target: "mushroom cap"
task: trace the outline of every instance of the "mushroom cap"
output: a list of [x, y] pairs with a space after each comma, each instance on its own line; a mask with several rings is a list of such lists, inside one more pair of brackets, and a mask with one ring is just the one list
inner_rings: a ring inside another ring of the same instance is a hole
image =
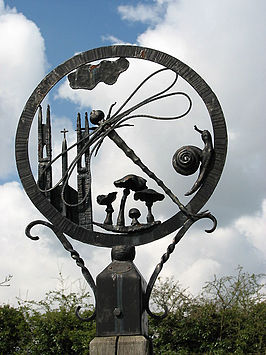
[[145, 189], [147, 189], [147, 185], [146, 184], [147, 180], [139, 176], [132, 174], [128, 175], [126, 175], [126, 176], [114, 182], [114, 185], [119, 188], [127, 188], [134, 191], [139, 191]]
[[129, 211], [129, 217], [132, 218], [139, 218], [141, 215], [140, 211], [136, 208], [131, 208]]
[[143, 189], [145, 190], [135, 192], [134, 197], [135, 200], [139, 200], [147, 202], [152, 202], [161, 201], [163, 200], [165, 196], [163, 194], [159, 193], [156, 191], [152, 189]]
[[106, 195], [98, 195], [97, 198], [97, 203], [100, 205], [108, 205], [112, 203], [116, 198], [117, 192], [112, 192]]

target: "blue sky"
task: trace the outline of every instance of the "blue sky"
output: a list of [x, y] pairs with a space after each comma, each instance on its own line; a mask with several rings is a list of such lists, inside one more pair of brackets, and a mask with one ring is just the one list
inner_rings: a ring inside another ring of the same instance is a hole
[[[195, 226], [177, 247], [175, 252], [163, 270], [163, 277], [171, 275], [196, 294], [206, 280], [214, 275], [232, 274], [238, 265], [242, 265], [246, 271], [260, 273], [265, 271], [266, 190], [265, 185], [265, 119], [266, 48], [265, 37], [266, 31], [265, 18], [266, 4], [264, 0], [223, 0], [174, 0], [132, 1], [22, 1], [0, 0], [0, 135], [1, 162], [0, 167], [0, 218], [2, 246], [0, 252], [0, 281], [8, 274], [13, 275], [10, 287], [1, 288], [1, 301], [6, 302], [15, 302], [15, 296], [38, 298], [57, 285], [58, 270], [74, 281], [82, 277], [69, 256], [47, 230], [40, 229], [40, 241], [34, 242], [27, 239], [24, 234], [25, 226], [34, 219], [44, 219], [31, 203], [20, 185], [14, 162], [14, 139], [19, 116], [27, 99], [44, 75], [76, 53], [97, 47], [115, 44], [135, 44], [160, 50], [172, 55], [189, 65], [205, 79], [219, 98], [227, 121], [229, 137], [229, 149], [225, 169], [216, 191], [206, 206], [218, 219], [218, 228], [211, 236], [204, 233], [206, 227], [203, 223]], [[195, 98], [191, 122], [182, 121], [178, 127], [171, 123], [162, 127], [158, 122], [144, 121], [134, 126], [126, 135], [126, 139], [151, 163], [156, 172], [166, 180], [181, 199], [189, 184], [175, 174], [169, 164], [173, 153], [180, 145], [191, 144], [201, 146], [202, 142], [193, 130], [193, 125], [199, 122], [207, 129], [211, 126], [199, 101]], [[121, 86], [106, 87], [101, 86], [93, 93], [71, 91], [64, 80], [57, 85], [49, 95], [48, 101], [51, 105], [54, 130], [58, 133], [54, 140], [54, 152], [59, 152], [61, 144], [60, 130], [65, 127], [69, 130], [68, 140], [74, 139], [73, 119], [79, 110], [82, 114], [92, 108], [100, 108], [106, 111], [114, 101], [123, 99], [150, 69], [144, 64], [138, 66], [138, 75], [121, 76]], [[95, 191], [101, 193], [109, 192], [110, 184], [128, 169], [112, 146], [105, 142], [95, 166]], [[147, 280], [173, 236], [169, 236], [150, 245], [137, 248], [137, 265]], [[92, 247], [74, 242], [95, 277], [110, 261], [109, 250]], [[172, 205], [166, 199], [157, 211], [162, 221], [175, 213]], [[170, 101], [167, 109], [171, 115], [176, 108]], [[143, 95], [149, 95], [153, 88], [146, 87]], [[156, 114], [166, 108], [155, 105]], [[96, 217], [100, 216], [102, 212], [96, 205]], [[117, 171], [111, 172], [115, 158]], [[33, 142], [29, 151], [34, 155]], [[33, 160], [33, 171], [37, 164]], [[145, 129], [153, 133], [147, 135]]]
[[[10, 0], [5, 2], [9, 7], [16, 7], [17, 11], [22, 13], [30, 20], [34, 21], [41, 31], [42, 36], [45, 38], [46, 54], [50, 68], [52, 68], [69, 58], [76, 52], [84, 51], [88, 49], [110, 44], [108, 37], [113, 36], [125, 42], [134, 43], [138, 35], [142, 33], [147, 27], [145, 24], [126, 21], [122, 20], [117, 8], [125, 2], [121, 1], [112, 1], [104, 0], [92, 2], [83, 0], [71, 1], [39, 1], [29, 0], [23, 2]], [[149, 4], [149, 1], [144, 2]]]
[[[33, 21], [40, 30], [42, 36], [45, 40], [46, 72], [48, 72], [78, 52], [86, 51], [88, 49], [112, 44], [115, 38], [123, 42], [135, 43], [138, 35], [142, 33], [147, 28], [147, 24], [123, 20], [118, 10], [118, 6], [124, 3], [121, 1], [101, 1], [93, 3], [89, 1], [75, 1], [75, 6], [72, 1], [53, 1], [37, 2], [32, 0], [23, 2], [19, 1], [6, 1], [5, 4], [11, 8], [15, 7], [18, 13], [23, 13], [27, 19]], [[148, 4], [149, 0], [144, 2]], [[71, 105], [67, 108], [71, 109]]]
[[[119, 14], [118, 7], [124, 2], [116, 1], [102, 1], [92, 4], [88, 1], [75, 1], [75, 5], [70, 1], [52, 1], [38, 2], [29, 0], [24, 2], [18, 1], [5, 1], [6, 8], [21, 14], [34, 23], [38, 28], [42, 36], [45, 40], [44, 44], [45, 48], [45, 62], [44, 69], [46, 74], [55, 67], [74, 55], [75, 53], [85, 51], [89, 49], [112, 44], [114, 40], [131, 43], [135, 43], [137, 36], [147, 28], [147, 24], [123, 20]], [[61, 113], [76, 114], [78, 108], [72, 103], [65, 101], [64, 107], [61, 107]], [[6, 182], [9, 178], [1, 176], [0, 181]], [[56, 109], [58, 101], [53, 101], [54, 107]], [[16, 179], [16, 174], [13, 174], [11, 178]], [[54, 97], [49, 97], [52, 102]]]

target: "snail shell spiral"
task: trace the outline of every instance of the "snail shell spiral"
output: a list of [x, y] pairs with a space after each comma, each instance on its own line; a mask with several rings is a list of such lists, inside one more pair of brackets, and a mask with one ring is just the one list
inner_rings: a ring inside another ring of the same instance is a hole
[[193, 146], [183, 146], [177, 150], [173, 156], [172, 163], [175, 170], [179, 173], [186, 176], [190, 175], [194, 173], [198, 170], [200, 162], [201, 162], [201, 154], [202, 152], [200, 148]]

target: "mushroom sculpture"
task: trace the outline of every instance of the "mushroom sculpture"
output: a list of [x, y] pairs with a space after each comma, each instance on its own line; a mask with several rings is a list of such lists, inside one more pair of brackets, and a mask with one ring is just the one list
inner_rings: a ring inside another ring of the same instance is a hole
[[140, 211], [136, 208], [131, 208], [129, 211], [129, 216], [132, 220], [131, 225], [133, 226], [140, 225], [140, 222], [139, 224], [138, 219], [141, 215]]
[[116, 198], [117, 192], [112, 192], [106, 195], [98, 195], [97, 198], [97, 203], [100, 205], [106, 205], [106, 210], [105, 210], [107, 213], [106, 217], [104, 221], [104, 224], [108, 225], [112, 225], [113, 223], [112, 218], [112, 214], [114, 211], [112, 204], [115, 200]]
[[143, 189], [145, 190], [135, 192], [134, 197], [135, 200], [139, 200], [144, 201], [148, 209], [147, 220], [148, 223], [153, 223], [154, 221], [154, 217], [151, 210], [154, 203], [154, 202], [161, 201], [163, 200], [165, 196], [162, 194], [152, 189]]
[[114, 182], [114, 185], [119, 188], [124, 188], [122, 197], [118, 216], [117, 223], [118, 226], [125, 226], [125, 219], [124, 215], [125, 209], [125, 205], [127, 198], [130, 193], [130, 190], [135, 191], [140, 191], [147, 188], [145, 179], [139, 176], [131, 174], [132, 175], [127, 175], [124, 177]]

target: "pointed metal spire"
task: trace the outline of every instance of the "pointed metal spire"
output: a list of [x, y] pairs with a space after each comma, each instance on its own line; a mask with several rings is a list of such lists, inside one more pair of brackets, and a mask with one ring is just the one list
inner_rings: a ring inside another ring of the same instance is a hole
[[[80, 145], [79, 143], [82, 138], [81, 121], [81, 117], [79, 112], [77, 115], [77, 130], [76, 128], [77, 134], [77, 153], [78, 155], [80, 151], [82, 146], [80, 142]], [[77, 166], [78, 174], [81, 168], [81, 160], [80, 158], [77, 162]]]
[[43, 132], [42, 113], [42, 109], [41, 105], [39, 105], [38, 116], [38, 161], [40, 162], [42, 160], [43, 156], [43, 148], [44, 144], [43, 139]]
[[81, 117], [79, 112], [77, 115], [77, 135], [79, 136], [81, 133]]
[[50, 161], [52, 157], [52, 152], [51, 135], [51, 127], [50, 110], [50, 105], [47, 105], [46, 118], [46, 152], [48, 160]]
[[89, 133], [89, 125], [88, 114], [89, 113], [85, 112], [85, 135], [87, 136]]
[[[90, 152], [89, 147], [83, 154], [81, 158], [77, 161], [77, 176], [78, 198], [78, 202], [84, 201], [78, 206], [79, 221], [80, 225], [92, 231], [92, 213], [91, 190], [91, 184], [90, 161]], [[81, 128], [81, 117], [79, 112], [77, 118], [77, 155], [87, 142], [89, 138], [89, 123], [88, 114], [86, 111], [85, 116], [85, 126]], [[88, 138], [82, 141], [80, 141], [87, 137]], [[85, 195], [86, 196], [85, 200], [84, 199]]]
[[[68, 132], [65, 128], [60, 132], [64, 135], [62, 143], [62, 178], [65, 175], [68, 169], [68, 161], [67, 146], [66, 133]], [[66, 177], [67, 179], [67, 176]]]
[[[46, 120], [43, 124], [43, 119], [42, 108], [39, 104], [38, 117], [38, 175], [39, 185], [42, 189], [47, 190], [52, 187], [52, 167], [46, 166], [51, 162], [52, 158], [51, 134], [50, 110], [49, 104], [47, 107]], [[45, 194], [49, 201], [50, 199], [50, 192], [46, 192]]]

